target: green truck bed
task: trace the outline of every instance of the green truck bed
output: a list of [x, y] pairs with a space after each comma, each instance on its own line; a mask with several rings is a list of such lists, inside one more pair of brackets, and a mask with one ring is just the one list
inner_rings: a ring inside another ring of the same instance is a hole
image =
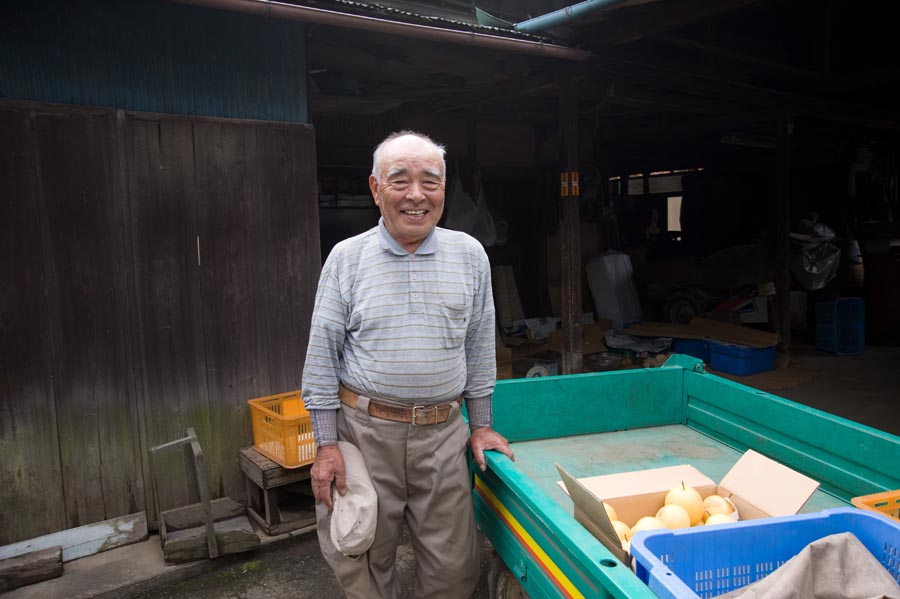
[[498, 381], [494, 397], [494, 427], [510, 440], [517, 462], [489, 451], [487, 471], [473, 474], [477, 523], [513, 575], [533, 599], [548, 597], [654, 597], [653, 593], [574, 519], [572, 502], [558, 484], [557, 461], [577, 478], [689, 463], [718, 481], [748, 447], [820, 481], [821, 487], [804, 507], [805, 512], [849, 505], [851, 497], [900, 488], [900, 438], [703, 372], [702, 364], [693, 358], [675, 355], [662, 368], [567, 376]]

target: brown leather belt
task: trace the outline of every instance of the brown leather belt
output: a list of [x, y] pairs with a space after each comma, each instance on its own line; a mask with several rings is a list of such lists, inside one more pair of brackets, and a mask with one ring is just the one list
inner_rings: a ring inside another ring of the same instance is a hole
[[[369, 398], [368, 409], [368, 414], [375, 418], [416, 425], [432, 425], [446, 422], [449, 418], [453, 404], [460, 405], [460, 396], [449, 402], [429, 405], [416, 405], [407, 407], [391, 405]], [[341, 385], [339, 389], [339, 398], [342, 403], [352, 408], [356, 408], [360, 395]]]

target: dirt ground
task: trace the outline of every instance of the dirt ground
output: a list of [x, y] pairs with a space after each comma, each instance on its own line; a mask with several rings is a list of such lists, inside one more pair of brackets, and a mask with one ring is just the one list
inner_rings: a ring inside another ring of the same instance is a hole
[[[222, 567], [174, 584], [127, 596], [130, 599], [343, 599], [343, 595], [320, 552], [314, 531], [300, 537], [278, 542], [245, 555], [231, 556], [222, 560]], [[403, 597], [410, 597], [414, 572], [414, 558], [406, 536], [402, 534], [398, 554], [398, 568], [403, 588]], [[471, 599], [489, 599], [487, 579], [490, 567], [490, 545], [481, 535], [481, 579]]]

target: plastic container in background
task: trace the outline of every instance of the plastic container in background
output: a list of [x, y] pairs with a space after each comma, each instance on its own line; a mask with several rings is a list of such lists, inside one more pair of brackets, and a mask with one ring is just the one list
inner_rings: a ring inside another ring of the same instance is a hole
[[900, 490], [894, 490], [885, 492], [873, 494], [852, 498], [851, 502], [855, 507], [880, 513], [896, 520], [900, 521]]
[[827, 351], [839, 355], [854, 355], [862, 353], [865, 347], [865, 304], [863, 298], [848, 297], [826, 302], [818, 302], [815, 307], [816, 329], [816, 348], [823, 351]]
[[847, 532], [853, 533], [895, 579], [900, 578], [900, 523], [871, 512], [850, 508], [839, 508], [810, 514], [749, 520], [734, 523], [669, 531], [661, 530], [643, 531], [632, 539], [630, 547], [638, 577], [661, 599], [689, 599], [713, 597], [748, 585], [765, 577], [800, 552], [810, 543], [830, 535]]
[[316, 445], [313, 433], [310, 415], [303, 405], [300, 391], [286, 393], [249, 400], [254, 443], [255, 449], [267, 457], [286, 468], [295, 468], [314, 462], [316, 453]]
[[675, 353], [687, 355], [700, 359], [705, 363], [709, 363], [710, 359], [710, 351], [709, 342], [704, 339], [676, 339], [674, 341], [674, 349]]
[[776, 347], [762, 348], [756, 348], [710, 341], [709, 346], [710, 356], [709, 360], [710, 368], [713, 370], [741, 376], [767, 371], [774, 369], [774, 362]]

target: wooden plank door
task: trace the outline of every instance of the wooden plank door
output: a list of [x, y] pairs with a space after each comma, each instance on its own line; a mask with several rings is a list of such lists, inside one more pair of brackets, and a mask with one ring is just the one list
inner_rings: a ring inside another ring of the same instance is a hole
[[314, 128], [307, 125], [260, 125], [256, 133], [260, 190], [254, 239], [256, 255], [266, 257], [256, 267], [256, 286], [260, 290], [263, 309], [260, 313], [268, 358], [268, 376], [273, 393], [299, 389], [302, 370], [307, 347], [310, 323], [321, 266]]
[[0, 201], [0, 319], [0, 438], [0, 546], [26, 538], [55, 531], [66, 527], [65, 505], [62, 496], [56, 410], [53, 391], [52, 362], [43, 264], [40, 207], [37, 201], [36, 153], [29, 110], [4, 107], [0, 109], [0, 178], [3, 188]]
[[144, 498], [135, 481], [139, 479], [139, 436], [135, 426], [130, 357], [127, 299], [129, 295], [127, 271], [130, 260], [124, 197], [118, 196], [115, 116], [112, 111], [64, 110], [37, 112], [31, 119], [37, 152], [36, 165], [40, 189], [37, 198], [42, 212], [42, 239], [53, 375], [53, 395], [56, 406], [60, 462], [67, 527], [74, 527], [141, 510]]
[[[148, 448], [186, 436], [187, 427], [194, 427], [206, 448], [210, 440], [210, 428], [197, 247], [197, 189], [195, 183], [193, 126], [190, 120], [161, 118], [150, 115], [128, 115], [124, 130], [132, 234], [137, 330], [136, 370], [141, 383], [138, 393], [144, 443], [144, 471], [146, 505], [153, 505], [153, 490], [150, 484]], [[195, 501], [186, 484], [189, 468], [180, 451], [158, 456], [160, 471], [167, 474], [159, 483], [160, 509], [172, 509]], [[156, 522], [151, 509], [150, 522]]]

